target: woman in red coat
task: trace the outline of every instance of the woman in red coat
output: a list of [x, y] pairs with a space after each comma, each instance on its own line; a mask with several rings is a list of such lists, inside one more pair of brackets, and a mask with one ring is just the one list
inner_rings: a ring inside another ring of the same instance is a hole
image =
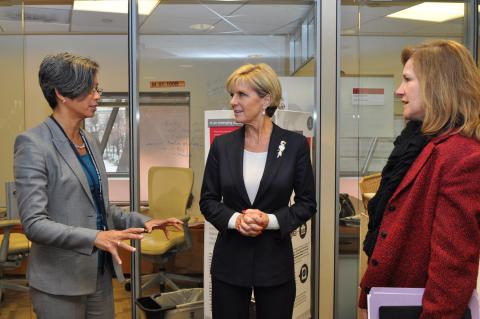
[[420, 319], [460, 319], [467, 307], [472, 292], [475, 288], [479, 263], [480, 233], [480, 73], [467, 49], [455, 41], [436, 41], [402, 51], [403, 79], [396, 93], [401, 99], [404, 107], [403, 114], [408, 124], [394, 143], [394, 148], [382, 173], [381, 185], [376, 195], [369, 203], [369, 229], [364, 242], [364, 249], [369, 257], [368, 267], [361, 282], [360, 308], [367, 308], [367, 295], [371, 287], [418, 287], [425, 288]]

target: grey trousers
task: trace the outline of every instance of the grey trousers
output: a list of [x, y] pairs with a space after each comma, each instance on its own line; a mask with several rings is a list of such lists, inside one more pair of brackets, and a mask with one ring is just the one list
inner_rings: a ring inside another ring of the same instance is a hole
[[30, 293], [34, 310], [38, 319], [62, 319], [66, 318], [73, 319], [114, 319], [114, 307], [112, 281], [112, 275], [110, 267], [105, 267], [105, 273], [97, 275], [97, 286], [96, 290], [93, 294], [76, 296], [54, 295], [37, 290], [31, 287]]

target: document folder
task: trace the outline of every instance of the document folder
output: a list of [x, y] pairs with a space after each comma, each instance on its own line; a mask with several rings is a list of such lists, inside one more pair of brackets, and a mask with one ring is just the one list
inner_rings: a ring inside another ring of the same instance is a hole
[[[418, 319], [421, 313], [422, 309], [421, 303], [424, 290], [423, 288], [393, 288], [375, 287], [371, 289], [367, 299], [368, 303], [368, 319]], [[476, 289], [473, 293], [468, 305], [468, 308], [461, 319], [480, 319], [479, 310], [479, 303]]]

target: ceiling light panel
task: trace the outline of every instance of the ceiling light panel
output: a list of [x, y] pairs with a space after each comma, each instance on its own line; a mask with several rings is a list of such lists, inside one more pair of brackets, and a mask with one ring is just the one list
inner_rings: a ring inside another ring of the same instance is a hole
[[[128, 0], [98, 0], [94, 1], [90, 0], [74, 0], [73, 10], [80, 11], [87, 11], [102, 12], [115, 13], [128, 14]], [[157, 5], [158, 0], [138, 0], [138, 13], [141, 15], [149, 15]]]
[[420, 4], [419, 4], [403, 10], [388, 15], [386, 16], [390, 18], [403, 19], [423, 21], [436, 22], [443, 22], [463, 17], [464, 15], [464, 3], [433, 2], [425, 2]]

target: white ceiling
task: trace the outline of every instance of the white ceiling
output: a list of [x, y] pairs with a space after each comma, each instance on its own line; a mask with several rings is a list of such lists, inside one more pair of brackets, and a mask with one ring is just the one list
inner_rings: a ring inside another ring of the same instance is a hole
[[[294, 1], [269, 1], [269, 5], [261, 1], [209, 2], [205, 5], [201, 0], [193, 1], [189, 3], [163, 0], [149, 16], [140, 16], [140, 34], [174, 35], [174, 34], [191, 35], [237, 34], [244, 35], [283, 35], [292, 33], [300, 24], [312, 7], [314, 2], [300, 1], [296, 5]], [[463, 31], [463, 18], [441, 23], [435, 23], [387, 18], [386, 15], [403, 9], [416, 3], [412, 2], [401, 5], [390, 5], [384, 1], [381, 6], [364, 6], [345, 5], [341, 6], [341, 28], [344, 35], [354, 34], [386, 36], [391, 35], [430, 36], [460, 36]], [[127, 14], [73, 11], [71, 5], [26, 5], [24, 14], [25, 18], [24, 32], [28, 34], [63, 33], [127, 34]], [[22, 8], [19, 4], [15, 6], [0, 6], [0, 34], [22, 34], [21, 22]], [[191, 24], [213, 24], [213, 29], [204, 31], [190, 29]], [[360, 20], [360, 27], [356, 26]]]
[[[227, 34], [268, 35], [289, 34], [297, 28], [310, 10], [311, 5], [305, 4], [244, 4], [237, 2], [218, 4], [203, 4], [199, 0], [197, 4], [167, 4], [160, 3], [149, 16], [139, 16], [140, 34]], [[115, 33], [126, 34], [128, 29], [127, 14], [121, 14], [72, 10], [72, 5], [25, 5], [25, 33], [29, 34], [44, 33], [83, 33], [108, 34]], [[0, 32], [12, 34], [21, 33], [21, 5], [13, 6], [0, 6]], [[210, 30], [204, 31], [190, 29], [191, 24], [209, 24], [215, 27]]]
[[[181, 0], [163, 0], [149, 16], [140, 16], [139, 21], [141, 37], [141, 50], [166, 57], [179, 57], [194, 58], [198, 57], [227, 58], [255, 56], [278, 57], [288, 55], [288, 35], [296, 31], [313, 7], [313, 1], [303, 0], [249, 0], [229, 2], [225, 1]], [[342, 36], [411, 37], [462, 37], [464, 26], [463, 18], [440, 23], [386, 18], [388, 14], [407, 8], [416, 3], [410, 2], [390, 4], [384, 0], [380, 6], [359, 5], [342, 5], [340, 19]], [[25, 17], [24, 34], [127, 34], [127, 14], [73, 11], [71, 5], [25, 5]], [[22, 34], [21, 21], [21, 6], [0, 6], [0, 34]], [[189, 27], [194, 24], [209, 24], [215, 27], [209, 30], [195, 30]], [[159, 44], [157, 40], [149, 35], [161, 35], [163, 40]]]

